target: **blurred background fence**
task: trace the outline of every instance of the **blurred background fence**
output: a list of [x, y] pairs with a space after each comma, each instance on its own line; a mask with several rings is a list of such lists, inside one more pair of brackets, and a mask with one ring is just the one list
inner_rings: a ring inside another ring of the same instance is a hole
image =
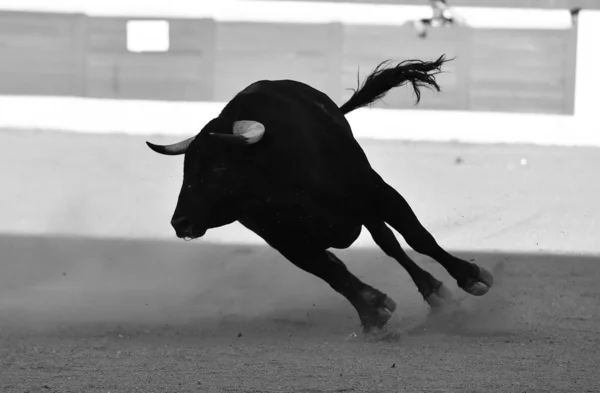
[[[521, 175], [498, 158], [492, 166], [485, 164], [489, 150], [454, 147], [406, 147], [377, 140], [412, 140], [586, 146], [600, 146], [600, 126], [597, 120], [597, 94], [600, 84], [597, 65], [600, 61], [600, 3], [581, 0], [455, 0], [459, 12], [467, 19], [469, 27], [433, 28], [425, 39], [419, 39], [411, 21], [432, 15], [425, 0], [363, 0], [409, 4], [404, 6], [319, 4], [279, 1], [179, 0], [0, 0], [0, 177], [3, 181], [0, 207], [0, 233], [75, 234], [79, 236], [174, 237], [169, 222], [180, 186], [181, 159], [168, 160], [151, 152], [143, 142], [169, 143], [197, 133], [235, 93], [258, 79], [294, 78], [321, 89], [339, 103], [347, 98], [352, 88], [382, 60], [434, 59], [443, 54], [455, 58], [439, 77], [443, 93], [425, 91], [420, 105], [414, 106], [414, 94], [407, 88], [393, 90], [375, 109], [360, 109], [347, 116], [356, 138], [373, 140], [363, 146], [383, 176], [396, 182], [434, 233], [444, 232], [449, 245], [459, 246], [498, 247], [498, 235], [490, 235], [492, 218], [483, 220], [475, 232], [468, 222], [459, 229], [447, 223], [480, 220], [469, 193], [484, 195], [482, 200], [518, 195], [498, 202], [498, 207], [510, 204], [511, 220], [504, 215], [495, 228], [506, 236], [506, 244], [520, 248], [537, 246], [532, 234], [502, 228], [521, 227], [523, 217], [543, 202], [564, 214], [564, 229], [593, 228], [595, 216], [587, 216], [586, 204], [573, 216], [568, 195], [554, 196], [556, 184], [584, 178], [594, 167], [570, 162], [562, 150], [550, 155], [554, 171], [570, 170], [561, 181], [529, 168], [543, 168], [529, 156], [526, 167], [519, 164], [523, 149], [515, 147], [514, 158]], [[258, 237], [237, 224], [209, 232], [208, 241], [256, 242]], [[438, 184], [441, 179], [461, 186], [439, 206], [439, 196], [425, 185]], [[485, 9], [518, 3], [527, 6], [558, 6], [553, 11]], [[547, 233], [554, 246], [557, 240], [549, 233], [559, 225], [540, 214], [537, 233]], [[585, 8], [574, 18], [569, 12], [572, 6], [586, 2], [597, 10]], [[455, 155], [468, 154], [469, 165], [454, 165]], [[598, 246], [584, 235], [570, 244]], [[525, 192], [521, 185], [530, 185], [540, 192]], [[373, 244], [367, 233], [360, 242]], [[542, 175], [544, 187], [532, 180]], [[594, 152], [579, 155], [592, 161]], [[581, 195], [597, 195], [595, 188]]]
[[[439, 78], [445, 94], [426, 93], [418, 108], [427, 109], [572, 114], [574, 110], [577, 36], [576, 24], [561, 29], [451, 28], [431, 29], [426, 40], [418, 38], [411, 23], [394, 26], [377, 26], [334, 23], [292, 23], [225, 21], [203, 18], [159, 18], [168, 23], [168, 49], [163, 51], [135, 52], [128, 48], [129, 21], [147, 20], [152, 18], [90, 16], [76, 13], [1, 11], [0, 19], [0, 95], [41, 95], [177, 101], [209, 101], [226, 102], [238, 91], [258, 79], [297, 79], [322, 90], [339, 104], [348, 98], [357, 83], [357, 72], [364, 76], [383, 60], [433, 59], [443, 54], [457, 59], [447, 65]], [[378, 106], [391, 109], [414, 108], [414, 96], [407, 88], [393, 91]]]

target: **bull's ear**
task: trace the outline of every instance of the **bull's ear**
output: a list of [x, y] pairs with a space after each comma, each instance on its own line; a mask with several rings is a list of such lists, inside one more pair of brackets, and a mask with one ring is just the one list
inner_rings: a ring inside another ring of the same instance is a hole
[[250, 120], [241, 120], [233, 123], [232, 134], [222, 134], [212, 133], [210, 135], [231, 143], [247, 145], [259, 142], [263, 137], [265, 133], [265, 126], [259, 122]]

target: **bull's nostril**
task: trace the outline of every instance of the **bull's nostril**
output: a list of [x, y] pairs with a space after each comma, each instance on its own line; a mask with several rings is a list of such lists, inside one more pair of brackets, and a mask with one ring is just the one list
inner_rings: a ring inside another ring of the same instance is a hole
[[182, 233], [184, 234], [190, 230], [191, 224], [189, 220], [185, 217], [176, 217], [171, 220], [171, 224], [174, 229], [175, 229], [176, 233]]
[[194, 239], [200, 237], [204, 235], [206, 231], [202, 226], [198, 226], [185, 216], [177, 216], [172, 218], [171, 224], [178, 238], [186, 239], [184, 238]]

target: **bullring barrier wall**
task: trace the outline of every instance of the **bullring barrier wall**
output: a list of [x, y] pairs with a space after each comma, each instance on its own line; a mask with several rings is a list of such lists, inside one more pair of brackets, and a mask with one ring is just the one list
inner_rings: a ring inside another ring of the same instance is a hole
[[[445, 94], [425, 91], [419, 109], [484, 111], [522, 113], [572, 114], [574, 109], [577, 27], [562, 20], [557, 26], [533, 28], [510, 27], [432, 29], [426, 40], [418, 38], [410, 21], [388, 25], [310, 22], [225, 20], [209, 18], [166, 17], [159, 20], [129, 16], [91, 16], [85, 14], [5, 11], [0, 13], [0, 41], [7, 43], [0, 46], [0, 95], [23, 95], [72, 96], [93, 98], [201, 102], [226, 102], [240, 89], [259, 79], [296, 79], [322, 90], [339, 104], [346, 100], [357, 83], [357, 72], [364, 76], [383, 60], [434, 59], [443, 54], [456, 60], [446, 64], [438, 80]], [[135, 47], [132, 22], [152, 22], [165, 23], [166, 48], [140, 52]], [[385, 102], [375, 106], [391, 109], [413, 109], [414, 97], [408, 89], [396, 89], [387, 96]]]

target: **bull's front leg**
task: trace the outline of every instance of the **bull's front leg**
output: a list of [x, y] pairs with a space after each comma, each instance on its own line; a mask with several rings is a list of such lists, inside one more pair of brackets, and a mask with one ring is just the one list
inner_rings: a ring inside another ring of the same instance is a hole
[[299, 250], [295, 251], [285, 250], [279, 250], [287, 259], [300, 268], [320, 278], [330, 285], [333, 289], [345, 297], [355, 308], [359, 316], [364, 334], [376, 329], [381, 329], [388, 322], [396, 308], [395, 302], [385, 294], [363, 282], [348, 270], [344, 263], [332, 253], [324, 250], [320, 251]]

